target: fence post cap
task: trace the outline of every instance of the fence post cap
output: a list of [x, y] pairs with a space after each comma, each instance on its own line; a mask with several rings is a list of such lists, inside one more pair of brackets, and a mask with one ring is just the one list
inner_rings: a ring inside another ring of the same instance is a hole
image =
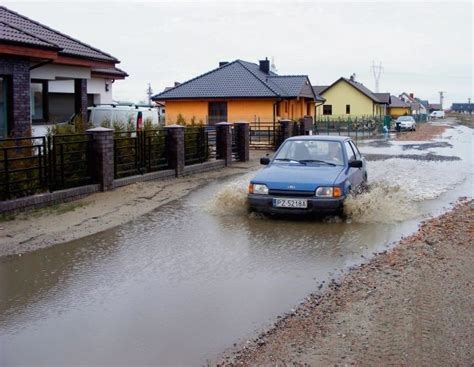
[[174, 125], [169, 125], [165, 126], [165, 128], [169, 128], [173, 129], [178, 128], [183, 128], [184, 130], [185, 126], [176, 124], [172, 124]]
[[228, 122], [219, 122], [214, 125], [219, 126], [228, 126], [233, 125], [232, 123]]
[[101, 127], [97, 127], [93, 128], [86, 130], [86, 132], [113, 132], [114, 130], [109, 128]]

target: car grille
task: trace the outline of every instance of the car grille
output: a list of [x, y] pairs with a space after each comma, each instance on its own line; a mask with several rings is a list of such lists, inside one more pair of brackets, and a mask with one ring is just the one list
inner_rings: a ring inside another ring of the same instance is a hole
[[287, 197], [314, 197], [314, 192], [312, 191], [289, 190], [276, 190], [272, 189], [270, 190], [269, 191], [269, 195]]

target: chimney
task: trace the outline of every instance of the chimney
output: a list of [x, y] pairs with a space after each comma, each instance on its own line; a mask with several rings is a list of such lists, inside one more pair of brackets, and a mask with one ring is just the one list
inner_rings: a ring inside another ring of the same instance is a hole
[[270, 62], [267, 57], [265, 60], [259, 60], [259, 69], [263, 72], [267, 74], [269, 74], [270, 68]]
[[178, 82], [175, 81], [174, 83], [174, 87], [176, 87], [180, 85], [182, 83]]
[[352, 81], [355, 81], [356, 75], [354, 72], [350, 77], [351, 82]]
[[220, 62], [219, 63], [219, 67], [221, 67], [226, 65], [230, 62], [226, 61], [222, 61]]
[[413, 99], [414, 98], [414, 94], [412, 93], [408, 94], [411, 96], [409, 97]]

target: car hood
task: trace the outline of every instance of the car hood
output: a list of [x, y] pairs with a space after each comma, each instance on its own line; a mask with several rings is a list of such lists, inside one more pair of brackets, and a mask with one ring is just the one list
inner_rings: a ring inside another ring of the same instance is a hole
[[258, 172], [252, 180], [253, 183], [261, 183], [266, 185], [271, 190], [286, 190], [313, 191], [320, 186], [332, 186], [340, 173], [344, 170], [344, 166], [324, 166], [312, 165], [290, 164], [273, 164]]

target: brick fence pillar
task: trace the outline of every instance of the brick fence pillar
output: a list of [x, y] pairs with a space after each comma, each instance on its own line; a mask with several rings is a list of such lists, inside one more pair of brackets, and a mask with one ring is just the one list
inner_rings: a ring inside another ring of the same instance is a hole
[[242, 162], [249, 161], [249, 149], [250, 131], [249, 122], [235, 122], [234, 125], [235, 142], [237, 149], [238, 160]]
[[279, 121], [280, 127], [281, 142], [292, 136], [293, 124], [294, 123], [290, 120], [281, 120]]
[[232, 162], [232, 124], [227, 122], [221, 122], [216, 124], [216, 158], [224, 160], [226, 166], [230, 166]]
[[299, 120], [300, 130], [300, 134], [303, 135], [312, 135], [313, 129], [313, 118], [309, 116], [302, 118]]
[[180, 125], [170, 125], [165, 127], [167, 132], [166, 141], [166, 147], [168, 158], [169, 165], [171, 169], [174, 169], [177, 177], [182, 175], [184, 173], [185, 159], [184, 132], [184, 126]]
[[75, 113], [80, 115], [83, 123], [87, 123], [87, 109], [88, 105], [87, 94], [87, 79], [74, 79], [74, 103]]
[[114, 179], [114, 138], [113, 134], [114, 130], [108, 128], [99, 127], [87, 130], [88, 134], [92, 135], [93, 144], [92, 145], [93, 166], [92, 167], [94, 176], [100, 186], [100, 191], [107, 191], [113, 189]]

